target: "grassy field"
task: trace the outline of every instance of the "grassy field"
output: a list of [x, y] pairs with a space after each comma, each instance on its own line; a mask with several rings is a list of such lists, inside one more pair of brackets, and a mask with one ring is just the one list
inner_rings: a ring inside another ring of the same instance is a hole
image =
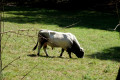
[[[120, 60], [120, 42], [119, 33], [116, 31], [109, 31], [115, 27], [118, 21], [116, 15], [113, 13], [88, 10], [71, 11], [53, 10], [32, 8], [7, 7], [5, 8], [4, 17], [4, 31], [7, 31], [12, 30], [17, 31], [20, 29], [33, 29], [37, 30], [44, 29], [48, 29], [63, 32], [69, 32], [75, 35], [77, 38], [80, 44], [84, 49], [85, 53], [85, 55], [83, 59], [78, 59], [73, 53], [72, 56], [73, 58], [70, 59], [66, 51], [65, 53], [64, 51], [63, 58], [59, 58], [60, 53], [61, 49], [60, 48], [56, 48], [52, 50], [49, 46], [48, 49], [48, 53], [50, 57], [45, 57], [45, 54], [42, 48], [41, 51], [41, 55], [43, 56], [38, 57], [36, 56], [37, 50], [36, 51], [32, 51], [33, 46], [34, 47], [37, 40], [37, 35], [36, 31], [23, 32], [21, 31], [22, 34], [27, 35], [27, 34], [35, 36], [36, 37], [30, 37], [19, 35], [12, 33], [8, 33], [3, 35], [2, 38], [2, 46], [3, 50], [2, 57], [4, 71], [3, 69], [3, 79], [6, 80], [22, 80], [20, 79], [29, 80], [115, 80], [116, 77], [118, 72], [118, 68]], [[63, 28], [74, 23], [79, 22], [77, 25], [75, 25], [70, 28]], [[5, 68], [4, 67], [13, 60], [16, 60], [10, 64], [10, 65]], [[20, 59], [15, 59], [19, 57], [20, 55]]]

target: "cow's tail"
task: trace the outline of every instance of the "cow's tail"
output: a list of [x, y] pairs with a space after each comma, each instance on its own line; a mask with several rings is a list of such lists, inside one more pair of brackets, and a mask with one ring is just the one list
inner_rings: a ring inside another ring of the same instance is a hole
[[38, 45], [38, 40], [37, 43], [33, 49], [34, 51], [36, 49]]

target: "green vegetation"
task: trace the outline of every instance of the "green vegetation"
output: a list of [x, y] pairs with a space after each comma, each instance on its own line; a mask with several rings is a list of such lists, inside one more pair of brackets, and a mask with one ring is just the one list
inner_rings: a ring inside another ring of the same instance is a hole
[[[33, 29], [37, 30], [44, 29], [48, 29], [63, 32], [69, 32], [74, 34], [77, 38], [80, 44], [84, 49], [85, 51], [85, 55], [83, 59], [78, 59], [73, 53], [72, 55], [73, 59], [70, 59], [66, 51], [63, 55], [63, 58], [59, 58], [60, 53], [61, 49], [57, 48], [56, 48], [52, 50], [49, 46], [48, 49], [48, 53], [50, 57], [45, 57], [45, 53], [41, 48], [41, 55], [43, 56], [38, 57], [34, 55], [37, 53], [37, 49], [36, 51], [32, 51], [32, 49], [35, 45], [35, 43], [37, 40], [37, 35], [36, 31], [28, 31], [30, 32], [25, 31], [20, 34], [30, 35], [34, 35], [36, 37], [30, 37], [19, 35], [12, 33], [8, 33], [3, 35], [2, 38], [2, 48], [4, 48], [2, 55], [3, 67], [19, 56], [20, 56], [20, 59], [18, 59], [13, 62], [7, 67], [3, 70], [3, 76], [4, 80], [19, 80], [30, 71], [32, 71], [26, 76], [25, 76], [24, 80], [115, 80], [116, 76], [117, 76], [118, 68], [120, 60], [120, 44], [119, 33], [116, 31], [109, 31], [109, 30], [114, 28], [118, 22], [117, 19], [113, 13], [94, 11], [89, 10], [69, 11], [50, 10], [44, 9], [37, 9], [21, 8], [17, 8], [12, 7], [8, 8], [5, 8], [4, 17], [4, 31], [7, 31], [12, 30], [17, 31], [20, 29]], [[77, 25], [75, 25], [70, 28], [64, 28], [64, 27], [77, 22], [80, 21]], [[34, 66], [37, 65], [36, 67]]]

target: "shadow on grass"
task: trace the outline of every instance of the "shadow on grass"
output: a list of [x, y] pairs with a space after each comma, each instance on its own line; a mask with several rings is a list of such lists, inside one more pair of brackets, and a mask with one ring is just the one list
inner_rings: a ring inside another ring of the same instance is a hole
[[109, 60], [116, 61], [120, 62], [120, 47], [111, 47], [111, 48], [103, 50], [103, 51], [95, 53], [91, 55], [88, 55], [88, 57], [93, 58], [97, 59], [95, 58], [102, 60]]
[[29, 54], [26, 56], [33, 57], [42, 57], [51, 58], [55, 58], [68, 59], [78, 59], [76, 58], [69, 58], [56, 56], [46, 56], [42, 55], [38, 56], [35, 54]]
[[29, 54], [26, 56], [33, 57], [37, 57], [37, 55], [35, 54]]
[[56, 58], [56, 56], [47, 56], [41, 55], [39, 56], [35, 54], [29, 54], [26, 56], [33, 57], [41, 57], [52, 58]]
[[90, 10], [74, 10], [70, 11], [54, 10], [45, 9], [33, 8], [25, 8], [11, 7], [13, 8], [9, 7], [6, 7], [5, 12], [5, 13], [10, 16], [9, 17], [5, 17], [4, 20], [5, 22], [9, 22], [23, 24], [29, 23], [32, 24], [41, 24], [54, 25], [58, 25], [60, 27], [65, 27], [74, 23], [79, 22], [77, 25], [71, 27], [91, 28], [98, 29], [108, 30], [109, 29], [113, 29], [116, 25], [118, 21], [117, 19], [118, 19], [115, 13], [106, 12], [102, 12]]

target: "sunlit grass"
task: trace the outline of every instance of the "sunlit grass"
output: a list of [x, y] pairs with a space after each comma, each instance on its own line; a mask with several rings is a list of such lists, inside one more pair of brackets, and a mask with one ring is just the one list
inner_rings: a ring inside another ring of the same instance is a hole
[[[65, 11], [49, 10], [44, 9], [40, 10], [36, 9], [34, 10], [33, 8], [33, 11], [21, 10], [6, 11], [5, 14], [4, 26], [5, 26], [4, 30], [6, 31], [13, 30], [17, 32], [20, 29], [35, 29], [33, 30], [48, 29], [63, 32], [69, 32], [75, 35], [77, 38], [80, 44], [84, 49], [85, 53], [85, 55], [83, 59], [78, 59], [73, 53], [72, 55], [73, 59], [70, 59], [66, 51], [65, 53], [64, 51], [63, 58], [59, 58], [60, 53], [61, 49], [60, 48], [56, 48], [52, 50], [51, 47], [48, 47], [48, 53], [50, 57], [45, 57], [45, 54], [42, 48], [41, 51], [41, 55], [43, 55], [39, 57], [35, 56], [37, 52], [37, 49], [36, 51], [32, 51], [33, 46], [34, 47], [37, 40], [37, 35], [36, 31], [23, 32], [21, 31], [22, 34], [27, 34], [35, 36], [33, 38], [12, 33], [8, 33], [3, 35], [2, 40], [2, 48], [4, 48], [2, 55], [3, 67], [16, 58], [20, 56], [20, 59], [18, 59], [11, 64], [3, 70], [3, 78], [6, 80], [18, 80], [22, 79], [24, 75], [31, 70], [31, 72], [23, 79], [26, 80], [115, 80], [115, 79], [117, 75], [118, 67], [120, 59], [120, 46], [119, 33], [115, 31], [110, 31], [106, 30], [114, 27], [115, 21], [113, 15], [114, 14], [109, 14], [91, 11], [79, 11], [74, 13], [69, 11]], [[79, 20], [80, 20], [82, 21], [78, 24], [70, 28], [62, 28]], [[37, 65], [33, 70], [31, 69], [36, 65]], [[108, 21], [105, 24], [104, 21]], [[109, 18], [107, 17], [112, 17], [112, 18], [107, 19]], [[110, 22], [114, 21], [113, 23]], [[88, 18], [85, 17], [87, 16]], [[86, 22], [84, 21], [87, 20]], [[96, 21], [94, 22], [91, 21]]]

